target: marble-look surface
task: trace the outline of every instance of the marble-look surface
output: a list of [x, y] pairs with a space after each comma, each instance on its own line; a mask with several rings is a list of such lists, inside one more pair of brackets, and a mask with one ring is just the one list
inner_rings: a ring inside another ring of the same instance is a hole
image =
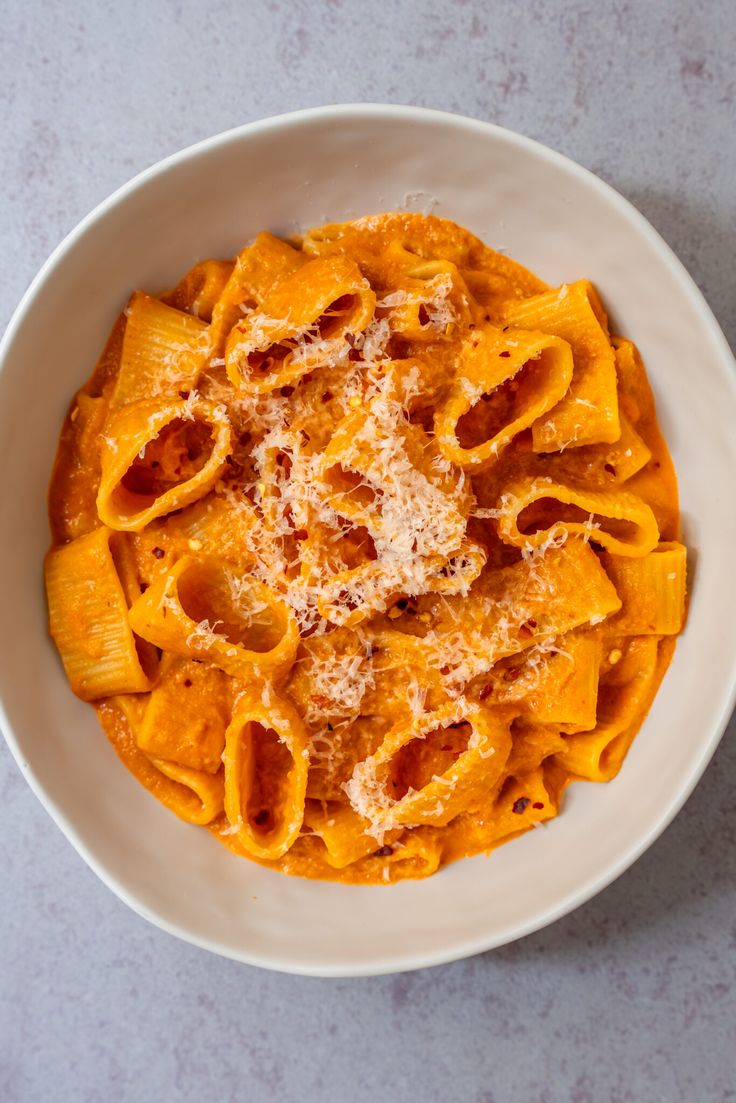
[[[469, 1103], [721, 1103], [736, 1098], [735, 742], [727, 736], [702, 782], [678, 819], [635, 867], [595, 900], [551, 928], [505, 949], [432, 971], [369, 980], [319, 981], [276, 975], [233, 964], [175, 941], [134, 916], [87, 870], [32, 796], [3, 746], [0, 750], [0, 812], [2, 856], [0, 983], [0, 1100], [75, 1103], [162, 1101], [281, 1103], [463, 1100]], [[0, 321], [4, 322], [43, 258], [85, 212], [134, 173], [172, 151], [233, 125], [293, 108], [340, 101], [394, 101], [445, 108], [501, 123], [548, 143], [604, 176], [647, 215], [690, 268], [732, 342], [736, 337], [734, 250], [736, 155], [736, 8], [731, 0], [588, 3], [556, 0], [392, 0], [208, 0], [76, 0], [5, 0], [0, 53], [2, 183]]]

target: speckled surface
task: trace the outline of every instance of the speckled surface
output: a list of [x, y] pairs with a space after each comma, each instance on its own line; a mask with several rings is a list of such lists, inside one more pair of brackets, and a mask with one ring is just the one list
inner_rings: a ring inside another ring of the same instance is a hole
[[[320, 981], [280, 976], [237, 965], [177, 942], [133, 916], [84, 866], [24, 784], [4, 746], [0, 750], [0, 843], [2, 850], [0, 985], [0, 1100], [67, 1103], [221, 1100], [273, 1103], [463, 1100], [469, 1103], [713, 1103], [736, 1099], [736, 858], [733, 780], [736, 763], [735, 741], [727, 736], [703, 780], [677, 821], [625, 877], [576, 913], [516, 945], [441, 969], [371, 980]], [[673, 246], [702, 287], [732, 344], [736, 338], [735, 197], [736, 8], [731, 0], [610, 3], [341, 0], [168, 2], [91, 0], [15, 3], [4, 7], [0, 61], [2, 174], [0, 320], [4, 322], [37, 268], [56, 243], [94, 204], [144, 166], [196, 140], [242, 122], [307, 105], [362, 100], [417, 103], [494, 120], [541, 140], [588, 166], [633, 200]]]

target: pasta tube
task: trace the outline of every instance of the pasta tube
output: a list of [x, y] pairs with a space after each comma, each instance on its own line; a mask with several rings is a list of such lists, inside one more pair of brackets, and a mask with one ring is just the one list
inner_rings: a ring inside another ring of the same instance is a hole
[[153, 398], [165, 392], [193, 389], [209, 355], [208, 330], [205, 322], [144, 293], [136, 292], [129, 301], [126, 311], [127, 316], [119, 368], [110, 398], [110, 414], [129, 403]]
[[556, 762], [565, 770], [579, 777], [598, 782], [611, 780], [619, 771], [626, 753], [638, 730], [653, 700], [663, 669], [658, 660], [658, 636], [632, 638], [623, 658], [616, 665], [612, 676], [602, 682], [597, 723], [593, 731], [565, 736], [566, 749], [555, 756]]
[[302, 253], [267, 232], [260, 232], [252, 244], [240, 252], [229, 279], [213, 308], [209, 339], [213, 355], [218, 358], [223, 355], [227, 338], [234, 326], [246, 315], [261, 307], [265, 299], [275, 286], [298, 270], [308, 260]]
[[97, 509], [101, 520], [114, 530], [139, 531], [156, 518], [186, 506], [204, 496], [213, 486], [224, 468], [231, 444], [230, 424], [226, 412], [212, 403], [195, 396], [194, 400], [147, 402], [134, 403], [123, 408], [108, 424], [101, 455], [101, 480], [97, 498]]
[[509, 719], [504, 711], [491, 712], [463, 700], [450, 703], [434, 712], [400, 722], [390, 730], [376, 752], [357, 766], [345, 788], [353, 810], [369, 822], [373, 831], [423, 824], [444, 825], [470, 803], [482, 799], [502, 773], [510, 750]]
[[608, 335], [606, 317], [595, 290], [587, 280], [581, 280], [543, 294], [505, 304], [502, 316], [505, 323], [523, 330], [533, 329], [562, 338], [570, 344], [573, 357], [573, 376], [569, 389], [559, 404], [546, 415], [541, 416], [533, 427], [533, 447], [536, 452], [552, 452], [565, 448], [601, 442], [615, 442], [620, 434], [615, 357]]
[[558, 403], [568, 389], [573, 373], [573, 359], [569, 345], [562, 339], [544, 334], [514, 330], [512, 336], [487, 325], [475, 330], [464, 344], [459, 367], [448, 394], [435, 413], [435, 432], [441, 451], [446, 458], [460, 467], [478, 471], [491, 466], [512, 440]]
[[174, 654], [195, 659], [207, 659], [234, 677], [252, 678], [254, 673], [267, 673], [274, 677], [286, 672], [293, 661], [299, 637], [298, 627], [287, 605], [264, 584], [252, 577], [238, 575], [231, 566], [211, 559], [198, 560], [184, 555], [169, 572], [159, 577], [129, 610], [130, 624], [139, 635], [157, 646]]
[[[234, 269], [233, 261], [206, 260], [199, 263], [189, 270], [178, 284], [166, 295], [161, 298], [166, 304], [180, 311], [184, 311], [205, 322], [211, 322], [213, 309], [222, 296]], [[208, 345], [211, 334], [208, 330]]]
[[270, 692], [264, 700], [253, 699], [239, 708], [227, 730], [223, 758], [225, 769], [225, 811], [230, 824], [235, 829], [238, 841], [249, 854], [260, 859], [274, 860], [285, 854], [297, 837], [303, 822], [309, 754], [306, 731], [300, 718], [291, 705]]
[[529, 549], [538, 548], [565, 534], [586, 537], [611, 552], [621, 556], [645, 556], [656, 547], [659, 535], [656, 519], [650, 507], [637, 495], [623, 490], [599, 491], [555, 482], [546, 476], [529, 481], [511, 481], [507, 485], [497, 507], [498, 531], [502, 540], [509, 544]]
[[328, 362], [333, 355], [347, 357], [350, 346], [345, 343], [346, 334], [361, 333], [372, 320], [376, 299], [375, 294], [357, 266], [345, 257], [312, 260], [282, 281], [264, 301], [261, 310], [250, 314], [235, 326], [228, 339], [225, 354], [227, 375], [234, 386], [261, 394], [295, 383], [303, 376]]
[[59, 651], [72, 689], [81, 698], [88, 701], [119, 693], [141, 693], [150, 689], [156, 666], [151, 653], [139, 647], [129, 624], [127, 602], [110, 546], [113, 535], [109, 529], [103, 527], [49, 552], [45, 562], [45, 577], [49, 611], [49, 631]]
[[681, 632], [684, 623], [686, 596], [686, 548], [678, 542], [661, 543], [648, 555], [636, 559], [609, 554], [602, 556], [601, 563], [612, 581], [623, 603], [621, 611], [606, 623], [606, 632], [616, 635], [672, 635]]

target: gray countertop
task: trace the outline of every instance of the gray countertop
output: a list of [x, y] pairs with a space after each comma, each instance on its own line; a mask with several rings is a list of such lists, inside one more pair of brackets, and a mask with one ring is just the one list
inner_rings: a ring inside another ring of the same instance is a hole
[[[517, 944], [447, 967], [379, 979], [323, 981], [277, 975], [234, 964], [178, 942], [133, 915], [86, 868], [28, 790], [4, 746], [0, 750], [0, 838], [2, 845], [0, 996], [0, 1098], [4, 1101], [240, 1101], [272, 1103], [463, 1100], [472, 1103], [707, 1103], [736, 1099], [735, 747], [728, 735], [695, 793], [667, 833], [617, 883], [568, 918]], [[443, 108], [498, 122], [549, 144], [601, 175], [637, 205], [674, 248], [699, 283], [732, 343], [736, 337], [735, 207], [736, 9], [732, 0], [610, 3], [347, 0], [208, 0], [81, 0], [12, 2], [4, 6], [0, 77], [3, 94], [0, 319], [4, 322], [45, 256], [90, 208], [134, 173], [175, 150], [233, 125], [299, 107], [345, 101], [390, 101]]]

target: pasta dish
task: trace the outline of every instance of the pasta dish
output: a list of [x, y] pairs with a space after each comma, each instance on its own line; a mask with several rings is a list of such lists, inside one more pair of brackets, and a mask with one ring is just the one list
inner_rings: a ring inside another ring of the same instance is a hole
[[92, 704], [120, 760], [155, 797], [187, 822], [205, 827], [236, 853], [294, 876], [377, 884], [430, 875], [450, 861], [490, 850], [558, 814], [568, 782], [614, 778], [655, 696], [684, 620], [687, 556], [680, 539], [676, 480], [641, 358], [632, 342], [612, 333], [598, 293], [585, 278], [553, 288], [452, 222], [417, 214], [388, 213], [313, 229], [289, 243], [263, 232], [232, 261], [203, 260], [162, 297], [135, 291], [115, 325], [91, 378], [75, 396], [63, 428], [50, 490], [51, 546], [45, 566], [50, 628], [73, 692]]

